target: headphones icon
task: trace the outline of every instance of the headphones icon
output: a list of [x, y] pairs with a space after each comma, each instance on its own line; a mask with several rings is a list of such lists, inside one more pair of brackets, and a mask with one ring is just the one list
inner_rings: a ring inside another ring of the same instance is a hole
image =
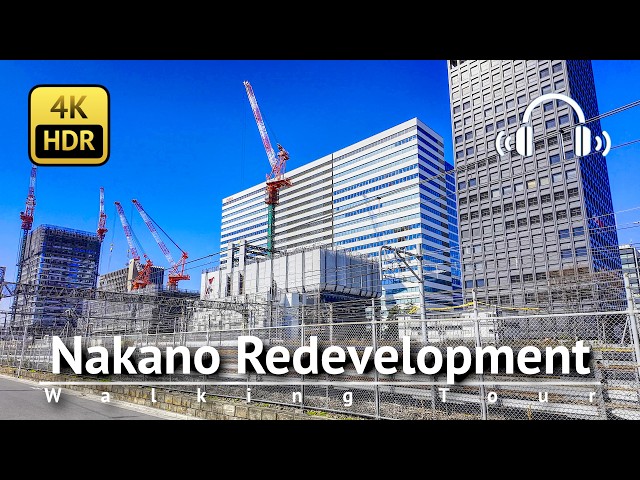
[[[584, 113], [579, 105], [571, 98], [565, 95], [553, 93], [548, 93], [537, 98], [528, 106], [524, 112], [522, 120], [524, 124], [516, 131], [515, 148], [517, 152], [524, 157], [532, 156], [534, 151], [533, 128], [529, 123], [530, 118], [533, 110], [536, 106], [549, 100], [561, 100], [572, 106], [578, 116], [579, 123], [584, 124], [586, 121]], [[574, 153], [576, 157], [580, 157], [588, 155], [591, 151], [591, 131], [584, 125], [576, 125], [574, 132]], [[500, 146], [502, 137], [506, 135], [505, 131], [500, 131], [497, 136], [495, 142], [495, 147], [498, 153], [502, 156], [507, 153]], [[601, 155], [605, 156], [609, 153], [611, 145], [610, 137], [606, 131], [601, 131], [605, 141], [605, 148]], [[595, 137], [596, 144], [595, 151], [601, 151], [603, 144], [602, 139], [598, 136]], [[511, 136], [507, 135], [505, 141], [505, 149], [510, 152], [513, 148], [511, 145]]]

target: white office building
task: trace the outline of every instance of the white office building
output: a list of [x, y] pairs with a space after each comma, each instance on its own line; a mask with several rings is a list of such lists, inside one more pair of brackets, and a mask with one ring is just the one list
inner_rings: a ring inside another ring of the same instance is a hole
[[[320, 246], [379, 258], [382, 246], [405, 249], [408, 254], [415, 253], [420, 243], [422, 248], [426, 306], [456, 305], [460, 291], [460, 279], [455, 186], [451, 172], [453, 168], [444, 158], [442, 137], [418, 119], [414, 118], [286, 173], [292, 184], [280, 191], [280, 200], [275, 211], [274, 250], [287, 251], [299, 247]], [[264, 182], [223, 199], [220, 249], [222, 266], [226, 263], [229, 246], [244, 239], [253, 246], [267, 247], [267, 208]], [[386, 305], [397, 303], [419, 305], [419, 283], [398, 258], [385, 250], [383, 254], [383, 293]], [[416, 261], [410, 259], [409, 264], [417, 273]]]

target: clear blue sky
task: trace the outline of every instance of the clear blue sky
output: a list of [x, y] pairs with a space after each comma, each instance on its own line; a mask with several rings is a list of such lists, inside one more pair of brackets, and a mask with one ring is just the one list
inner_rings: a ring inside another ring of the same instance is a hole
[[[102, 251], [100, 273], [123, 267], [127, 260], [127, 243], [113, 203], [121, 201], [136, 234], [154, 265], [169, 266], [130, 200], [136, 197], [156, 222], [188, 253], [190, 260], [218, 252], [222, 198], [262, 182], [270, 169], [242, 82], [251, 81], [273, 141], [284, 145], [291, 157], [286, 166], [290, 170], [417, 116], [445, 138], [445, 159], [453, 163], [446, 60], [186, 60], [0, 60], [0, 122], [2, 194], [0, 198], [0, 264], [7, 267], [7, 280], [13, 280], [20, 232], [19, 212], [24, 209], [31, 165], [28, 155], [28, 94], [34, 86], [42, 84], [100, 84], [110, 92], [111, 158], [100, 167], [38, 167], [34, 226], [50, 224], [94, 232], [97, 227], [99, 188], [104, 186], [108, 229]], [[612, 150], [607, 157], [615, 211], [630, 210], [616, 215], [619, 226], [640, 220], [640, 143]], [[640, 60], [598, 60], [593, 63], [599, 107], [602, 113], [640, 99]], [[609, 132], [614, 146], [640, 138], [640, 106], [603, 119], [602, 127]], [[191, 280], [181, 282], [180, 287], [198, 290], [200, 274], [207, 260], [189, 264]], [[619, 230], [620, 243], [640, 241], [640, 232], [636, 227]], [[164, 238], [175, 259], [180, 256], [173, 243]]]

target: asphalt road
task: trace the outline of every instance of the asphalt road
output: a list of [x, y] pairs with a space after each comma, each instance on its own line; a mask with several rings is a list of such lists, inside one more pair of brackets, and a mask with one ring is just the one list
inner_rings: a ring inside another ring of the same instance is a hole
[[70, 390], [62, 389], [58, 404], [52, 400], [49, 404], [44, 389], [36, 382], [9, 377], [0, 375], [0, 420], [130, 420], [193, 419], [186, 416], [114, 400], [109, 403], [102, 403], [100, 395], [86, 394]]

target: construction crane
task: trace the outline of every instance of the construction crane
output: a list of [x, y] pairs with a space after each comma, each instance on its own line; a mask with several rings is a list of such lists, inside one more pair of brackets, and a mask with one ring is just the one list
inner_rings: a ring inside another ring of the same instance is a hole
[[98, 225], [96, 232], [98, 236], [101, 243], [104, 239], [105, 235], [108, 230], [106, 227], [106, 220], [107, 216], [104, 210], [104, 188], [100, 186], [100, 205]]
[[145, 263], [143, 266], [140, 261], [140, 257], [134, 243], [134, 234], [127, 220], [123, 209], [120, 203], [116, 201], [115, 205], [120, 218], [133, 260], [137, 270], [137, 276], [132, 281], [131, 290], [137, 290], [146, 287], [150, 282], [150, 278], [152, 263], [148, 257], [143, 251], [143, 255], [145, 259]]
[[25, 211], [20, 212], [21, 226], [22, 231], [17, 264], [17, 270], [16, 283], [21, 283], [22, 268], [28, 233], [31, 230], [34, 218], [34, 212], [36, 203], [35, 196], [36, 170], [36, 166], [32, 166], [31, 170], [29, 188], [25, 204]]
[[271, 168], [271, 172], [266, 175], [266, 189], [265, 202], [268, 206], [267, 249], [270, 255], [274, 251], [275, 206], [279, 204], [279, 192], [281, 188], [292, 185], [291, 181], [284, 177], [286, 162], [289, 158], [288, 152], [278, 143], [277, 145], [278, 153], [275, 153], [270, 141], [252, 86], [248, 81], [243, 81], [254, 116]]
[[[188, 255], [185, 251], [181, 249], [157, 223], [151, 219], [138, 200], [134, 199], [131, 201], [133, 202], [144, 221], [169, 263], [171, 269], [169, 273], [167, 286], [169, 290], [177, 290], [178, 282], [182, 280], [189, 280], [190, 276], [184, 273], [185, 265]], [[181, 257], [179, 261], [175, 262], [170, 252], [165, 244], [160, 237], [155, 227], [157, 226], [181, 252]]]

